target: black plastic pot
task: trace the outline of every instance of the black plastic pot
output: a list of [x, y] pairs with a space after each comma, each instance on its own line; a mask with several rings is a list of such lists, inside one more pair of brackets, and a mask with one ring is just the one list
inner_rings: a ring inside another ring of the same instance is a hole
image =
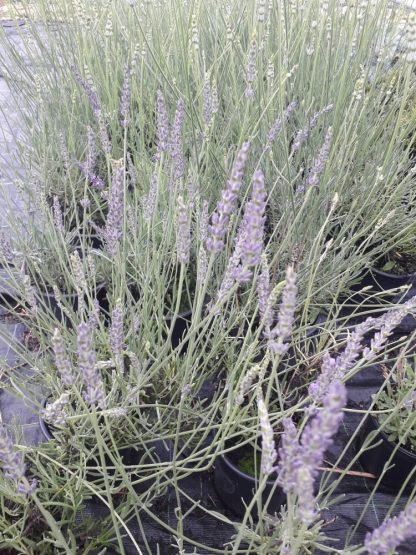
[[372, 268], [364, 274], [360, 284], [360, 288], [371, 285], [374, 291], [386, 291], [390, 289], [398, 288], [405, 285], [416, 285], [416, 273], [398, 275], [386, 272], [376, 268]]
[[[224, 504], [237, 515], [242, 518], [246, 512], [246, 508], [252, 500], [258, 483], [254, 477], [242, 471], [234, 462], [229, 455], [223, 454], [216, 458], [214, 479], [217, 492]], [[268, 480], [262, 494], [262, 503], [265, 504], [274, 488], [273, 494], [267, 506], [267, 510], [268, 514], [279, 513], [281, 506], [285, 501], [285, 495], [282, 489], [276, 485], [275, 480]], [[251, 513], [252, 517], [256, 519], [257, 513], [257, 508], [255, 505]]]
[[399, 489], [412, 472], [411, 484], [416, 481], [416, 453], [389, 441], [388, 437], [384, 431], [380, 429], [377, 419], [373, 415], [368, 415], [363, 425], [359, 439], [359, 447], [361, 447], [364, 441], [371, 432], [377, 431], [378, 433], [373, 443], [378, 443], [375, 447], [365, 450], [360, 456], [360, 462], [364, 469], [378, 477], [383, 473], [385, 466], [391, 467], [384, 474], [381, 481], [386, 485]]

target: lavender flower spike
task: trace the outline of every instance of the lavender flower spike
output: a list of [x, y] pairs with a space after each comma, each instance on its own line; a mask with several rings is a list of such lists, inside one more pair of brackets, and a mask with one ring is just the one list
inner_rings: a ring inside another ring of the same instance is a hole
[[372, 532], [366, 535], [364, 543], [369, 555], [384, 555], [393, 551], [402, 543], [416, 536], [416, 503], [413, 502], [397, 516], [388, 519], [378, 528]]
[[92, 345], [91, 330], [89, 324], [82, 322], [77, 329], [77, 338], [78, 356], [80, 372], [86, 388], [84, 395], [85, 401], [91, 404], [97, 404], [101, 409], [105, 408], [105, 404], [104, 385], [100, 374], [96, 367], [96, 360]]
[[298, 102], [292, 101], [287, 107], [283, 113], [283, 117], [275, 120], [270, 129], [267, 137], [267, 141], [263, 148], [263, 152], [270, 150], [278, 134], [280, 133], [283, 123], [287, 122], [290, 115], [296, 107]]
[[282, 437], [282, 445], [279, 451], [280, 459], [278, 467], [279, 482], [286, 493], [295, 494], [298, 500], [297, 507], [299, 518], [307, 525], [311, 524], [316, 517], [315, 501], [313, 489], [314, 482], [319, 471], [318, 468], [321, 464], [326, 451], [331, 444], [340, 424], [346, 402], [346, 388], [340, 381], [332, 383], [323, 402], [323, 406], [315, 418], [308, 423], [304, 430], [300, 443], [297, 441], [296, 429], [292, 421], [287, 419], [284, 422], [284, 433]]
[[264, 252], [261, 257], [261, 271], [258, 276], [257, 283], [257, 290], [259, 314], [264, 322], [266, 336], [270, 336], [270, 329], [273, 323], [274, 318], [273, 311], [270, 301], [270, 297], [271, 293], [270, 288], [270, 273], [266, 255]]
[[152, 172], [150, 187], [147, 197], [143, 200], [143, 217], [146, 223], [150, 223], [154, 213], [156, 207], [158, 186], [158, 176], [156, 171]]
[[253, 177], [253, 192], [251, 200], [247, 204], [244, 217], [245, 218], [247, 233], [241, 249], [241, 263], [236, 269], [234, 275], [237, 282], [244, 283], [249, 282], [252, 277], [253, 273], [250, 268], [259, 264], [261, 259], [261, 255], [263, 248], [263, 238], [265, 218], [265, 213], [267, 194], [264, 183], [264, 176], [261, 170], [257, 170]]
[[332, 129], [333, 128], [329, 127], [326, 134], [324, 142], [319, 152], [318, 157], [314, 161], [308, 177], [306, 183], [307, 187], [318, 186], [320, 176], [324, 171], [329, 156], [332, 140]]
[[61, 334], [58, 328], [55, 328], [54, 334], [52, 338], [52, 342], [55, 359], [55, 363], [57, 368], [59, 372], [62, 383], [66, 386], [70, 386], [75, 383], [75, 378], [72, 372], [71, 364], [67, 356], [64, 342]]
[[177, 103], [177, 107], [169, 141], [169, 152], [173, 162], [173, 177], [174, 181], [181, 179], [183, 177], [184, 169], [181, 134], [184, 120], [185, 108], [184, 100], [180, 98]]
[[14, 445], [7, 432], [4, 426], [0, 423], [0, 460], [6, 477], [19, 481], [24, 478], [25, 472], [25, 466], [22, 454], [14, 449]]
[[122, 117], [121, 124], [124, 129], [126, 129], [130, 122], [130, 113], [131, 91], [131, 74], [128, 66], [126, 63], [124, 70], [124, 77], [121, 96], [120, 113]]
[[333, 109], [333, 104], [329, 104], [329, 105], [314, 114], [311, 118], [306, 126], [298, 131], [294, 139], [291, 150], [291, 155], [298, 151], [303, 143], [307, 140], [309, 136], [311, 131], [315, 128], [321, 116], [329, 112]]
[[241, 188], [245, 165], [247, 159], [250, 143], [244, 142], [235, 161], [231, 172], [231, 176], [221, 194], [221, 201], [217, 203], [217, 210], [213, 213], [209, 230], [210, 236], [206, 241], [207, 249], [212, 253], [221, 251], [224, 247], [224, 243], [223, 239], [227, 231], [229, 223], [230, 216], [236, 208], [237, 199], [240, 188]]
[[295, 317], [297, 288], [296, 281], [296, 274], [291, 266], [288, 266], [286, 273], [286, 283], [282, 295], [282, 299], [278, 315], [278, 322], [274, 329], [270, 331], [268, 346], [273, 352], [279, 355], [283, 355], [288, 350], [289, 344], [284, 341], [290, 336]]
[[117, 168], [114, 174], [110, 194], [107, 218], [106, 227], [104, 232], [108, 250], [112, 256], [116, 256], [119, 246], [119, 242], [122, 236], [123, 222], [123, 210], [124, 188], [124, 168]]
[[71, 70], [73, 74], [75, 79], [84, 91], [89, 100], [91, 107], [96, 118], [98, 118], [101, 112], [101, 107], [95, 90], [93, 86], [92, 86], [86, 81], [82, 78], [78, 70], [75, 66], [71, 66]]
[[176, 225], [176, 231], [177, 259], [182, 264], [187, 264], [190, 258], [191, 240], [188, 212], [188, 208], [185, 204], [182, 197], [180, 195], [177, 200]]
[[257, 401], [260, 427], [261, 431], [262, 441], [261, 470], [266, 477], [274, 471], [274, 464], [277, 458], [277, 453], [275, 448], [273, 430], [271, 426], [267, 409], [263, 399], [260, 395]]
[[109, 332], [109, 342], [112, 354], [115, 357], [116, 363], [119, 367], [122, 363], [122, 356], [124, 349], [124, 339], [123, 316], [123, 311], [121, 303], [121, 300], [118, 300], [115, 307], [112, 312], [111, 317], [111, 326]]
[[256, 64], [257, 60], [258, 48], [257, 42], [254, 38], [251, 42], [249, 51], [246, 72], [246, 84], [247, 84], [245, 92], [246, 97], [251, 100], [254, 96], [254, 93], [252, 85], [255, 80], [257, 75], [257, 71]]
[[57, 196], [55, 195], [54, 194], [53, 201], [53, 217], [54, 223], [56, 230], [62, 233], [65, 231], [63, 221], [63, 217], [61, 207]]

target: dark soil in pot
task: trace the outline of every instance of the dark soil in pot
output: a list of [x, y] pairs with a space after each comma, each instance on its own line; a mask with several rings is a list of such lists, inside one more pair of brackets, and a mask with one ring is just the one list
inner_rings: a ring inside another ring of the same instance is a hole
[[373, 443], [378, 443], [375, 447], [365, 450], [360, 456], [360, 462], [364, 469], [378, 477], [382, 474], [383, 470], [386, 465], [390, 467], [384, 474], [382, 478], [382, 483], [398, 490], [412, 473], [412, 477], [410, 483], [414, 483], [416, 479], [416, 453], [405, 447], [397, 447], [397, 444], [391, 442], [384, 431], [379, 429], [379, 424], [377, 419], [373, 415], [368, 415], [362, 427], [359, 439], [359, 449], [370, 433], [377, 431], [378, 433]]
[[[226, 454], [220, 455], [215, 462], [215, 475], [214, 473], [215, 486], [220, 497], [224, 504], [237, 515], [242, 518], [246, 511], [246, 507], [252, 500], [257, 486], [255, 477], [247, 472], [254, 468], [254, 454], [253, 449], [249, 446], [244, 446]], [[279, 513], [281, 506], [285, 501], [285, 495], [283, 491], [276, 483], [276, 479], [271, 478], [267, 482], [262, 494], [262, 501], [263, 505], [266, 503], [272, 491], [273, 493], [267, 506], [267, 512], [270, 514]], [[252, 511], [251, 515], [255, 518], [257, 514], [257, 507], [255, 506]], [[259, 475], [260, 456], [258, 456], [257, 471]]]
[[[173, 315], [168, 315], [164, 318], [167, 326], [171, 332], [171, 345], [174, 350], [182, 341], [184, 337], [188, 331], [191, 325], [193, 312], [191, 309], [189, 309], [179, 313], [174, 321]], [[210, 300], [210, 296], [206, 296], [204, 302], [202, 306], [202, 312]], [[182, 355], [187, 349], [187, 343], [185, 343], [180, 351]], [[168, 335], [163, 334], [164, 338], [166, 339]]]

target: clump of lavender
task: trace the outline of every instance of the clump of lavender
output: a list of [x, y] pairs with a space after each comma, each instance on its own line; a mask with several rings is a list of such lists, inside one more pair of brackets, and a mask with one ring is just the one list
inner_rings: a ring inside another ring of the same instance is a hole
[[184, 202], [182, 196], [178, 196], [177, 202], [176, 219], [176, 248], [178, 261], [182, 264], [187, 264], [190, 258], [191, 240], [190, 224], [189, 223], [188, 207]]
[[263, 238], [265, 219], [265, 213], [267, 194], [264, 182], [264, 176], [261, 170], [257, 170], [253, 177], [253, 189], [252, 198], [247, 204], [244, 216], [246, 225], [246, 232], [245, 239], [241, 247], [241, 262], [234, 271], [234, 277], [238, 282], [243, 283], [249, 282], [253, 275], [251, 267], [258, 265], [261, 259], [261, 255], [263, 248]]
[[330, 150], [332, 142], [332, 129], [333, 128], [329, 127], [326, 134], [323, 144], [319, 152], [317, 157], [314, 161], [306, 182], [306, 187], [318, 186], [320, 177], [324, 170], [329, 157]]
[[77, 83], [80, 85], [87, 97], [90, 103], [90, 105], [96, 118], [98, 118], [101, 112], [101, 108], [95, 88], [92, 85], [82, 78], [78, 70], [75, 66], [71, 66], [71, 70]]
[[256, 69], [257, 62], [257, 58], [258, 48], [257, 41], [253, 38], [250, 44], [250, 48], [248, 54], [247, 66], [246, 71], [246, 85], [245, 94], [247, 98], [251, 100], [254, 96], [253, 83], [257, 76], [257, 67]]
[[182, 129], [184, 120], [185, 108], [184, 100], [180, 98], [177, 103], [174, 120], [171, 131], [169, 141], [169, 151], [173, 164], [173, 180], [176, 181], [183, 177], [184, 167], [182, 141]]
[[131, 75], [130, 70], [127, 63], [124, 68], [124, 75], [122, 88], [120, 105], [121, 123], [122, 127], [125, 129], [127, 128], [130, 122], [130, 113], [131, 91]]
[[84, 398], [86, 402], [93, 405], [97, 405], [101, 408], [105, 408], [105, 398], [103, 381], [101, 375], [96, 367], [96, 359], [92, 344], [91, 330], [89, 324], [82, 322], [77, 329], [77, 341], [78, 357], [80, 372], [86, 388], [84, 394]]
[[123, 210], [124, 188], [124, 168], [116, 168], [113, 178], [110, 193], [106, 226], [104, 232], [106, 242], [109, 253], [113, 256], [116, 256], [119, 246], [119, 242], [122, 237], [123, 223]]
[[325, 452], [332, 443], [333, 437], [339, 428], [347, 398], [345, 386], [341, 382], [337, 381], [332, 383], [324, 399], [322, 408], [318, 413], [306, 426], [299, 443], [297, 436], [296, 429], [292, 420], [287, 418], [283, 421], [284, 429], [281, 445], [279, 450], [278, 479], [281, 486], [287, 494], [295, 495], [297, 499], [297, 509], [300, 520], [309, 526], [316, 517], [316, 504], [313, 491], [313, 485], [318, 473], [318, 468], [322, 463]]
[[157, 151], [156, 158], [159, 159], [162, 152], [166, 152], [168, 147], [169, 131], [169, 122], [163, 94], [159, 89], [157, 92], [157, 99], [156, 114], [157, 126], [156, 135]]
[[294, 139], [291, 150], [291, 155], [298, 151], [303, 143], [307, 140], [311, 132], [316, 126], [321, 116], [333, 110], [333, 104], [329, 104], [329, 105], [314, 114], [311, 118], [306, 126], [298, 131]]
[[278, 315], [278, 320], [276, 326], [267, 333], [268, 341], [268, 346], [271, 351], [279, 355], [282, 355], [287, 352], [289, 345], [286, 341], [290, 336], [295, 317], [297, 289], [296, 280], [296, 274], [293, 268], [289, 266], [286, 271], [286, 283], [282, 295], [282, 299]]
[[369, 555], [383, 555], [395, 551], [400, 544], [416, 536], [416, 503], [413, 502], [397, 516], [388, 519], [378, 528], [372, 532], [366, 535], [364, 543]]
[[224, 237], [228, 228], [230, 216], [235, 210], [239, 191], [241, 187], [243, 178], [245, 165], [247, 158], [250, 144], [246, 141], [242, 146], [233, 165], [230, 178], [227, 182], [225, 189], [221, 192], [221, 201], [218, 202], [216, 211], [213, 213], [209, 230], [210, 237], [208, 237], [206, 244], [209, 251], [213, 253], [221, 251], [224, 247]]
[[111, 326], [109, 332], [109, 342], [111, 351], [115, 359], [117, 366], [122, 366], [122, 359], [124, 348], [124, 336], [123, 315], [123, 311], [122, 307], [121, 300], [117, 300], [116, 306], [113, 310], [111, 314]]
[[61, 378], [62, 383], [66, 386], [70, 386], [75, 383], [75, 378], [72, 369], [71, 364], [68, 358], [63, 338], [58, 328], [56, 327], [52, 338], [52, 342], [55, 359], [55, 363]]
[[273, 430], [270, 421], [268, 412], [264, 400], [260, 394], [257, 401], [259, 420], [262, 440], [261, 451], [261, 471], [266, 476], [270, 475], [274, 470], [274, 466], [277, 458], [277, 453], [275, 447]]
[[7, 478], [11, 478], [13, 480], [19, 481], [23, 479], [25, 475], [25, 467], [23, 455], [14, 449], [14, 446], [12, 441], [7, 433], [6, 429], [3, 424], [0, 424], [0, 460], [2, 464], [4, 473]]
[[287, 122], [291, 113], [296, 109], [297, 103], [296, 101], [292, 101], [287, 107], [283, 113], [282, 118], [277, 118], [272, 125], [268, 133], [267, 137], [267, 141], [263, 148], [263, 152], [270, 150], [277, 136], [280, 132], [283, 124]]

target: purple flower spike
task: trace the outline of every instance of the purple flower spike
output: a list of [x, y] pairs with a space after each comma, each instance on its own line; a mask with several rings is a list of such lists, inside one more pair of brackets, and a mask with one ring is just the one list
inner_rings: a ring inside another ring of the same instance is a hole
[[95, 90], [93, 86], [92, 86], [86, 81], [82, 78], [78, 70], [75, 66], [71, 66], [71, 70], [77, 83], [79, 84], [88, 98], [90, 103], [90, 105], [96, 118], [98, 118], [101, 112], [101, 107]]
[[190, 228], [189, 221], [188, 208], [185, 204], [182, 197], [179, 195], [177, 202], [176, 222], [177, 248], [177, 259], [182, 264], [187, 264], [190, 258], [191, 240]]
[[296, 275], [292, 267], [288, 266], [286, 273], [286, 283], [282, 295], [282, 299], [278, 315], [278, 322], [274, 329], [270, 331], [268, 346], [274, 352], [279, 355], [283, 355], [289, 348], [289, 344], [284, 342], [290, 336], [295, 317], [296, 299], [297, 294]]
[[53, 217], [54, 223], [56, 230], [62, 233], [65, 231], [63, 221], [63, 217], [61, 207], [57, 196], [55, 195], [53, 199]]
[[328, 160], [332, 142], [332, 129], [330, 126], [327, 131], [324, 142], [319, 152], [318, 157], [314, 161], [308, 177], [306, 183], [307, 187], [315, 186], [319, 186], [319, 181], [320, 175], [324, 172], [326, 164]]
[[162, 92], [159, 89], [157, 92], [157, 105], [156, 109], [157, 129], [156, 133], [157, 137], [157, 153], [156, 157], [159, 159], [161, 153], [166, 151], [168, 147], [169, 130], [169, 126], [168, 115], [166, 109], [164, 97]]
[[274, 315], [270, 300], [271, 291], [270, 290], [270, 274], [266, 255], [263, 253], [261, 263], [261, 271], [258, 277], [257, 284], [258, 306], [260, 316], [264, 322], [266, 336], [269, 336], [271, 327], [274, 319]]
[[238, 194], [241, 187], [244, 173], [245, 164], [247, 159], [250, 143], [244, 142], [234, 163], [231, 173], [231, 177], [227, 182], [226, 186], [221, 195], [221, 201], [217, 203], [217, 208], [212, 217], [209, 229], [210, 236], [206, 241], [207, 249], [212, 253], [221, 251], [224, 247], [224, 237], [228, 228], [230, 216], [236, 208]]
[[306, 425], [300, 443], [298, 440], [295, 426], [289, 418], [284, 420], [284, 431], [279, 452], [280, 459], [278, 467], [278, 481], [286, 493], [295, 494], [297, 498], [297, 510], [299, 518], [309, 526], [317, 516], [313, 488], [314, 482], [319, 472], [318, 468], [322, 463], [325, 452], [332, 443], [341, 421], [346, 401], [346, 388], [340, 381], [332, 383], [323, 402], [323, 406], [317, 415]]
[[112, 354], [115, 358], [117, 365], [121, 366], [122, 360], [122, 356], [124, 349], [124, 337], [123, 316], [123, 312], [122, 308], [121, 301], [118, 301], [116, 307], [112, 312], [111, 317], [111, 325], [109, 333], [109, 342]]
[[121, 124], [124, 129], [126, 129], [130, 122], [130, 113], [131, 91], [131, 73], [129, 68], [126, 63], [124, 70], [124, 77], [121, 96], [120, 109], [120, 113], [122, 117]]
[[270, 129], [267, 137], [267, 141], [263, 148], [263, 152], [264, 151], [270, 150], [277, 136], [280, 132], [282, 127], [282, 122], [286, 123], [290, 115], [297, 106], [297, 102], [293, 101], [288, 105], [286, 109], [283, 113], [283, 117], [276, 119]]
[[257, 76], [257, 69], [256, 67], [257, 63], [258, 47], [257, 43], [254, 38], [251, 42], [249, 51], [248, 56], [246, 72], [246, 87], [245, 94], [248, 99], [252, 99], [254, 97], [254, 93], [252, 85], [255, 80]]
[[124, 188], [124, 168], [117, 168], [114, 174], [110, 193], [105, 235], [108, 251], [112, 256], [116, 256], [119, 246], [119, 242], [122, 237], [123, 223], [123, 210]]
[[247, 204], [244, 216], [247, 228], [246, 236], [241, 251], [241, 263], [236, 269], [234, 276], [236, 280], [241, 283], [248, 283], [252, 277], [253, 273], [250, 268], [259, 264], [261, 259], [261, 255], [263, 248], [263, 238], [265, 218], [265, 213], [267, 194], [264, 182], [264, 176], [261, 170], [257, 170], [253, 177], [253, 189], [252, 198]]
[[75, 383], [75, 378], [72, 372], [71, 364], [67, 356], [65, 345], [61, 334], [58, 328], [56, 328], [53, 336], [52, 341], [53, 349], [55, 357], [55, 363], [57, 368], [59, 372], [62, 383], [66, 386], [70, 386]]
[[364, 545], [367, 550], [369, 555], [385, 555], [396, 550], [399, 545], [408, 540], [416, 536], [416, 503], [413, 502], [397, 516], [388, 519], [378, 528], [372, 532], [366, 534]]
[[96, 404], [101, 408], [105, 408], [105, 404], [104, 385], [100, 374], [96, 367], [96, 361], [95, 354], [93, 350], [91, 332], [90, 326], [86, 323], [80, 323], [77, 329], [77, 338], [78, 356], [80, 372], [86, 388], [84, 395], [85, 401], [90, 404]]
[[169, 147], [169, 152], [173, 162], [173, 180], [175, 181], [180, 179], [183, 177], [184, 169], [182, 138], [181, 138], [184, 119], [184, 113], [185, 106], [184, 101], [181, 97], [178, 101], [173, 124], [170, 136]]
[[146, 223], [150, 222], [153, 216], [156, 207], [158, 186], [158, 176], [156, 171], [152, 172], [150, 187], [147, 197], [143, 200], [143, 217]]
[[292, 145], [291, 154], [292, 155], [299, 150], [302, 144], [306, 142], [311, 132], [316, 126], [321, 116], [333, 110], [333, 104], [329, 104], [329, 105], [314, 114], [311, 118], [306, 126], [298, 131], [295, 137]]
[[0, 423], [0, 458], [5, 476], [14, 480], [19, 481], [24, 478], [25, 472], [25, 466], [23, 456], [19, 451], [15, 451], [13, 443], [8, 434], [4, 426]]
[[266, 475], [270, 475], [274, 469], [274, 464], [277, 458], [277, 453], [275, 449], [274, 436], [267, 409], [264, 401], [262, 397], [259, 397], [257, 402], [260, 427], [262, 439], [261, 471]]

